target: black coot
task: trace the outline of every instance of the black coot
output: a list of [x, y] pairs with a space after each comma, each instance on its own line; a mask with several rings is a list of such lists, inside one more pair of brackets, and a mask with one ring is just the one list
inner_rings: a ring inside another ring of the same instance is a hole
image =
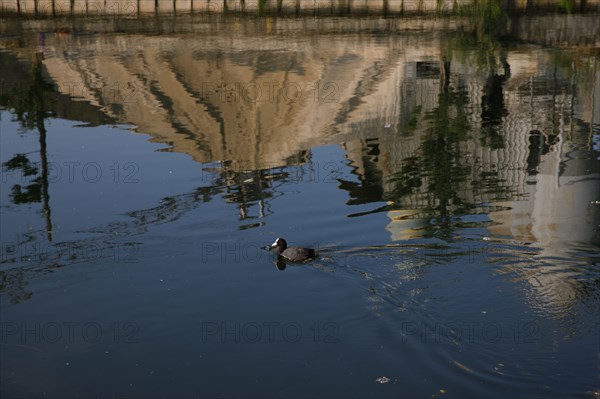
[[303, 262], [312, 259], [316, 257], [316, 253], [315, 249], [293, 246], [291, 247], [287, 247], [287, 242], [281, 238], [277, 238], [273, 244], [271, 245], [270, 249], [275, 249], [278, 254], [284, 258], [291, 261], [296, 262]]

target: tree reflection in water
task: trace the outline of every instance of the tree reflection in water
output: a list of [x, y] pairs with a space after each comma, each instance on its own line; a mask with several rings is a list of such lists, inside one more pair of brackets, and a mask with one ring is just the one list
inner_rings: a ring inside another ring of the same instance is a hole
[[[439, 89], [434, 107], [424, 110], [421, 105], [414, 106], [401, 134], [405, 137], [416, 137], [420, 142], [417, 149], [411, 154], [399, 154], [396, 170], [384, 177], [376, 165], [369, 166], [370, 159], [364, 159], [364, 176], [359, 176], [360, 184], [341, 180], [341, 188], [348, 190], [352, 196], [348, 204], [387, 201], [387, 205], [374, 211], [413, 210], [412, 215], [403, 217], [420, 219], [426, 222], [422, 224], [423, 235], [449, 239], [454, 235], [453, 230], [461, 226], [459, 217], [476, 212], [483, 194], [496, 201], [509, 199], [514, 193], [512, 188], [500, 177], [498, 169], [484, 170], [480, 160], [474, 159], [468, 148], [473, 139], [478, 139], [482, 149], [495, 150], [505, 148], [503, 128], [508, 111], [504, 101], [504, 87], [511, 77], [511, 70], [507, 57], [507, 49], [500, 43], [498, 27], [505, 17], [504, 13], [499, 11], [494, 1], [484, 2], [475, 10], [468, 13], [473, 22], [471, 31], [459, 32], [444, 42], [439, 62], [417, 62], [416, 69], [417, 79], [438, 80]], [[480, 104], [474, 103], [474, 98], [470, 97], [464, 74], [452, 72], [452, 61], [472, 67], [484, 74]], [[372, 144], [364, 142], [362, 153], [372, 155]], [[473, 109], [480, 109], [479, 115], [473, 115]]]
[[[41, 173], [38, 177], [38, 170], [34, 163], [29, 159], [28, 154], [17, 154], [10, 160], [2, 164], [4, 171], [10, 171], [21, 170], [23, 176], [27, 177], [36, 176], [24, 189], [20, 184], [13, 185], [11, 197], [14, 204], [20, 204], [36, 202], [43, 202], [43, 208], [46, 224], [46, 232], [48, 240], [52, 242], [52, 231], [51, 210], [49, 200], [48, 161], [47, 156], [45, 118], [53, 116], [51, 102], [56, 93], [56, 88], [42, 77], [44, 53], [38, 50], [29, 72], [15, 87], [0, 96], [0, 106], [11, 108], [18, 122], [23, 130], [37, 130], [39, 135], [39, 148]], [[44, 41], [44, 35], [40, 34], [38, 40], [41, 45]]]

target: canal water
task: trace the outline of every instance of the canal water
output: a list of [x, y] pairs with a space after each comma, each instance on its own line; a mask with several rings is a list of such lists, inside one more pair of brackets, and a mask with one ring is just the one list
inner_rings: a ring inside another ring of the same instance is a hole
[[[552, 15], [514, 20], [496, 32], [469, 19], [401, 18], [184, 17], [125, 19], [4, 20], [0, 42], [1, 259], [0, 264], [0, 396], [8, 397], [438, 397], [597, 398], [600, 390], [600, 70], [597, 16]], [[313, 262], [289, 265], [262, 248], [278, 238], [319, 250]]]

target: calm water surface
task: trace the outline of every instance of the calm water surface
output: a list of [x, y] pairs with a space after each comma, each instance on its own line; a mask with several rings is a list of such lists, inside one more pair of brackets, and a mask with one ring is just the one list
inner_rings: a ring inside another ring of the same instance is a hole
[[[178, 19], [162, 24], [155, 21], [71, 20], [5, 27], [0, 40], [1, 237], [0, 290], [0, 392], [2, 397], [589, 397], [600, 396], [600, 65], [597, 43], [527, 29], [532, 20], [514, 21], [511, 32], [500, 35], [470, 30], [459, 21], [413, 20], [235, 18], [215, 21]], [[262, 248], [278, 237], [320, 250], [319, 258], [308, 264], [284, 264]], [[599, 22], [585, 19], [564, 21], [579, 25]]]

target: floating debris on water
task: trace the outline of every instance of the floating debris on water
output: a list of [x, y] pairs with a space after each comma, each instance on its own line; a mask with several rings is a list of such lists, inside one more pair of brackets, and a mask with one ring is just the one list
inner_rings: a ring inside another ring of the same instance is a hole
[[387, 377], [383, 376], [378, 378], [377, 377], [376, 382], [378, 382], [382, 384], [388, 383], [391, 380]]
[[469, 368], [463, 364], [457, 361], [454, 361], [454, 364], [458, 366], [460, 368], [467, 372], [472, 373], [473, 373], [473, 370]]

